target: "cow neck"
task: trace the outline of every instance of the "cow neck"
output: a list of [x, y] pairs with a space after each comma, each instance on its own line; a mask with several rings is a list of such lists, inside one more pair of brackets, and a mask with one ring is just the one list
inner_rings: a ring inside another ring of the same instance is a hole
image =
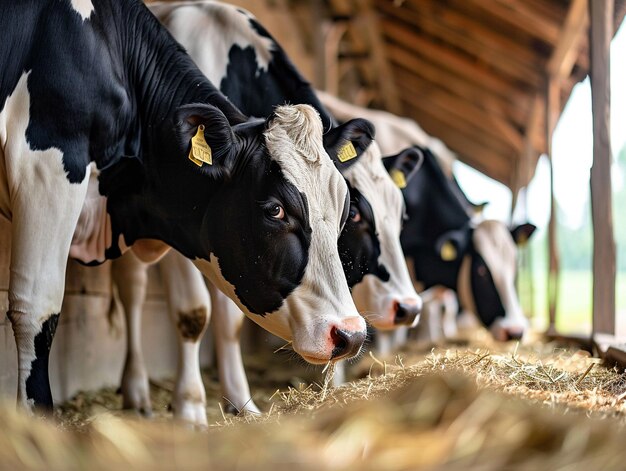
[[134, 1], [113, 2], [113, 14], [118, 15], [116, 37], [110, 39], [120, 47], [124, 63], [128, 90], [135, 104], [141, 138], [141, 158], [144, 176], [141, 190], [134, 189], [130, 194], [124, 190], [109, 195], [108, 209], [112, 219], [114, 241], [122, 235], [128, 245], [140, 238], [155, 238], [165, 241], [189, 257], [208, 253], [206, 240], [200, 241], [204, 219], [206, 205], [220, 185], [195, 172], [189, 172], [189, 163], [178, 147], [174, 119], [176, 110], [184, 104], [201, 103], [214, 105], [223, 112], [232, 125], [244, 122], [248, 119], [223, 96], [199, 70], [183, 49], [160, 24], [142, 3]]
[[126, 69], [130, 87], [135, 96], [138, 107], [139, 118], [148, 136], [161, 131], [163, 127], [171, 126], [171, 120], [177, 108], [184, 104], [197, 103], [212, 104], [221, 110], [233, 125], [248, 120], [202, 73], [184, 50], [141, 2], [121, 2], [121, 14], [123, 15], [125, 28], [119, 32], [121, 45], [126, 62]]

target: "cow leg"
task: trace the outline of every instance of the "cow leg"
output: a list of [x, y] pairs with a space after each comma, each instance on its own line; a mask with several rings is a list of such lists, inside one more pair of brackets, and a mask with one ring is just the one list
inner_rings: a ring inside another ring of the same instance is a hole
[[148, 265], [140, 261], [132, 251], [128, 251], [121, 257], [112, 262], [112, 277], [118, 291], [125, 315], [127, 336], [127, 349], [121, 384], [121, 390], [123, 398], [123, 408], [137, 411], [145, 416], [151, 416], [152, 410], [149, 387], [149, 380], [143, 354], [141, 341], [142, 323], [142, 312], [146, 294]]
[[208, 325], [211, 309], [210, 301], [206, 286], [202, 275], [189, 259], [172, 250], [161, 260], [160, 267], [162, 276], [166, 290], [171, 318], [176, 327], [179, 346], [179, 355], [176, 382], [172, 402], [173, 417], [201, 427], [208, 427], [206, 415], [206, 395], [200, 371], [199, 354], [200, 342]]
[[345, 361], [338, 361], [335, 365], [335, 369], [332, 380], [332, 387], [338, 387], [346, 383], [346, 366]]
[[393, 337], [392, 344], [394, 350], [398, 350], [403, 347], [407, 343], [408, 337], [408, 327], [403, 326], [396, 328], [393, 332]]
[[[51, 155], [25, 155], [23, 160], [32, 162], [21, 171], [20, 182], [12, 193], [12, 242], [8, 299], [9, 307], [7, 314], [13, 328], [17, 349], [18, 371], [17, 404], [31, 411], [35, 407], [50, 410], [53, 404], [49, 381], [48, 368], [49, 354], [63, 300], [67, 259], [73, 234], [86, 193], [88, 178], [79, 183], [70, 184], [61, 167], [53, 169], [46, 166], [62, 165], [53, 151]], [[48, 150], [36, 154], [48, 154]]]
[[251, 398], [251, 394], [242, 359], [240, 341], [240, 332], [244, 316], [240, 309], [227, 297], [210, 283], [208, 285], [214, 310], [212, 324], [216, 349], [216, 354], [218, 365], [218, 370], [222, 392], [224, 399], [224, 407], [227, 412], [237, 414], [244, 410], [253, 413], [260, 413], [259, 409]]
[[444, 337], [448, 339], [452, 339], [458, 335], [457, 324], [457, 315], [459, 306], [456, 294], [451, 290], [447, 289], [442, 293], [443, 313], [442, 326]]
[[376, 350], [378, 354], [382, 356], [386, 356], [390, 355], [393, 349], [392, 342], [393, 344], [393, 333], [386, 331], [376, 331]]

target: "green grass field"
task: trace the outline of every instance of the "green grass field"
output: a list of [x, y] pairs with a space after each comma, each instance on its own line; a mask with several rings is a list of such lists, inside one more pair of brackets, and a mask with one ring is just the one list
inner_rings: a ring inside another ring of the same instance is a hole
[[[579, 333], [583, 334], [591, 332], [592, 292], [592, 275], [590, 271], [562, 271], [560, 277], [560, 285], [557, 309], [557, 329], [563, 333]], [[543, 331], [548, 325], [546, 280], [547, 276], [544, 270], [541, 274], [536, 266], [534, 273], [534, 308], [530, 309], [531, 298], [527, 276], [521, 275], [520, 280], [520, 298], [524, 311], [532, 315], [534, 327]], [[626, 312], [626, 273], [618, 273], [616, 288], [616, 307], [618, 312]]]

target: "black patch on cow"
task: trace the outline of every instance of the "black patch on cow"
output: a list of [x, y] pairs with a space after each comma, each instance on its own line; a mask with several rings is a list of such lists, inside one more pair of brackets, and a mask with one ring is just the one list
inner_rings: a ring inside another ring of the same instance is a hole
[[[273, 312], [281, 306], [285, 298], [300, 284], [307, 265], [312, 234], [307, 199], [296, 187], [285, 179], [278, 164], [269, 158], [263, 146], [257, 149], [254, 163], [241, 170], [229, 185], [224, 185], [212, 200], [206, 216], [213, 224], [207, 228], [211, 246], [210, 251], [218, 258], [224, 278], [232, 284], [239, 299], [252, 313], [263, 315]], [[277, 204], [283, 207], [285, 216], [282, 220], [273, 218], [270, 210]]]
[[237, 106], [250, 116], [263, 117], [268, 117], [276, 106], [284, 104], [308, 104], [314, 107], [320, 115], [324, 129], [329, 130], [336, 122], [323, 106], [315, 94], [312, 86], [300, 73], [280, 46], [261, 24], [252, 18], [248, 18], [250, 26], [260, 35], [272, 41], [271, 59], [267, 69], [261, 70], [257, 65], [256, 54], [252, 46], [242, 48], [236, 44], [231, 46], [226, 74], [219, 84], [220, 90]]
[[26, 393], [27, 399], [33, 399], [35, 406], [51, 410], [53, 405], [49, 381], [48, 366], [49, 354], [53, 339], [57, 326], [59, 314], [53, 314], [43, 323], [41, 331], [34, 338], [35, 358], [31, 364], [31, 370], [26, 382]]
[[350, 211], [344, 228], [340, 235], [338, 242], [339, 253], [348, 285], [352, 287], [360, 282], [366, 274], [373, 274], [386, 283], [390, 277], [388, 270], [378, 261], [381, 254], [380, 243], [378, 238], [374, 216], [371, 206], [358, 190], [349, 186], [350, 196]]
[[185, 340], [194, 342], [198, 341], [200, 337], [203, 333], [209, 318], [209, 314], [205, 306], [203, 306], [187, 311], [179, 311], [177, 317], [177, 326], [180, 336]]
[[474, 252], [471, 256], [470, 281], [474, 301], [478, 316], [486, 327], [490, 327], [497, 318], [505, 316], [505, 310], [488, 266], [478, 252]]

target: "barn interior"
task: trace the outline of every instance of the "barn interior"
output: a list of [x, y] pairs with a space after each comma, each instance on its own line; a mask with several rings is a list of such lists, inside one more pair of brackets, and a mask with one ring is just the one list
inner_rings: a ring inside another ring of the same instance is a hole
[[[210, 428], [200, 434], [173, 422], [168, 408], [178, 359], [175, 332], [171, 324], [159, 269], [151, 266], [142, 326], [144, 354], [150, 376], [155, 418], [151, 422], [123, 412], [118, 388], [125, 355], [125, 326], [109, 263], [89, 268], [69, 259], [63, 308], [50, 359], [52, 392], [57, 405], [54, 426], [14, 412], [16, 350], [11, 325], [6, 315], [0, 318], [0, 396], [5, 399], [0, 413], [6, 426], [0, 433], [0, 462], [12, 469], [102, 469], [125, 465], [134, 469], [235, 469], [266, 469], [290, 466], [314, 469], [622, 469], [626, 411], [626, 323], [616, 308], [616, 256], [611, 186], [609, 44], [626, 15], [626, 0], [229, 0], [254, 14], [286, 51], [303, 75], [316, 87], [353, 104], [386, 111], [414, 120], [428, 135], [438, 138], [461, 162], [508, 187], [512, 195], [511, 217], [531, 180], [542, 154], [551, 162], [552, 135], [575, 85], [591, 75], [594, 143], [591, 184], [594, 245], [592, 332], [573, 335], [557, 331], [560, 262], [554, 194], [552, 181], [546, 269], [546, 295], [547, 330], [534, 332], [521, 342], [497, 343], [480, 327], [462, 331], [459, 338], [430, 342], [417, 340], [386, 356], [368, 352], [348, 370], [352, 383], [332, 388], [332, 370], [311, 369], [276, 347], [280, 345], [246, 321], [242, 346], [256, 404], [263, 406], [264, 415], [226, 414], [222, 407], [210, 331], [202, 343], [201, 355]], [[11, 222], [0, 218], [0, 309], [8, 310]], [[527, 314], [532, 317], [533, 300], [521, 299]]]

